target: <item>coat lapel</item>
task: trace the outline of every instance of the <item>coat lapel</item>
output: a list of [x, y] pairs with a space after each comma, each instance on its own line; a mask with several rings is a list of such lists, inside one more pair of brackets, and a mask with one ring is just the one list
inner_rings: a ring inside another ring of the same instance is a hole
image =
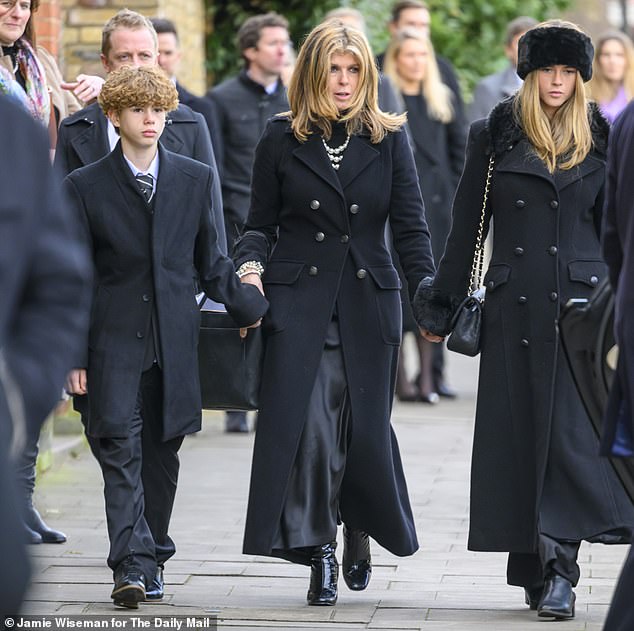
[[299, 145], [293, 152], [296, 157], [309, 168], [339, 193], [343, 198], [343, 190], [339, 178], [332, 167], [321, 141], [321, 136], [315, 133], [309, 137], [307, 141]]
[[175, 153], [183, 154], [183, 142], [182, 140], [173, 129], [173, 119], [168, 118], [163, 132], [160, 138], [161, 144], [168, 150]]
[[372, 162], [378, 158], [380, 154], [378, 150], [371, 146], [369, 138], [365, 136], [352, 136], [349, 145], [344, 154], [339, 173], [339, 179], [343, 190], [368, 167]]
[[95, 162], [102, 158], [110, 153], [110, 148], [108, 140], [107, 125], [107, 120], [104, 114], [100, 110], [87, 113], [85, 119], [90, 125], [83, 133], [71, 139], [71, 144], [75, 152], [84, 166]]

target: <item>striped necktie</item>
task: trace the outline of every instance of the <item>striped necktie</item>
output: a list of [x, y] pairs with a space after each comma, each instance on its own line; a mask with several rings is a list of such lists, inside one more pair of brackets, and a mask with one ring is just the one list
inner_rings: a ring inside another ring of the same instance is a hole
[[150, 173], [146, 174], [138, 173], [135, 178], [142, 193], [145, 199], [148, 204], [150, 203], [154, 194], [154, 178]]

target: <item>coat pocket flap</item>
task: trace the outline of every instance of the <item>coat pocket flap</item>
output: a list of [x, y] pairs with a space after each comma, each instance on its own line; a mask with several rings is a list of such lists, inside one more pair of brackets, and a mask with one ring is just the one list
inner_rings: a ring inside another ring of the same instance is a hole
[[498, 287], [506, 283], [509, 279], [511, 271], [511, 267], [506, 264], [496, 264], [490, 266], [484, 278], [484, 285], [487, 292], [493, 291]]
[[304, 266], [304, 263], [293, 261], [270, 261], [267, 265], [262, 279], [265, 284], [292, 284], [296, 282]]
[[385, 265], [381, 266], [368, 267], [369, 272], [378, 287], [382, 289], [401, 289], [402, 285], [398, 274], [395, 268], [391, 265]]
[[569, 277], [571, 281], [581, 282], [595, 288], [605, 276], [607, 272], [606, 266], [604, 262], [600, 260], [575, 260], [568, 263]]

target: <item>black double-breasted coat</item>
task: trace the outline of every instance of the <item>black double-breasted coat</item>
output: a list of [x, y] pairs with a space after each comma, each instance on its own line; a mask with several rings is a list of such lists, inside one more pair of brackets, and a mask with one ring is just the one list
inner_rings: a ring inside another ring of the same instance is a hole
[[[598, 458], [598, 446], [563, 357], [556, 326], [561, 307], [571, 298], [588, 296], [608, 271], [601, 257], [599, 238], [604, 189], [608, 125], [594, 106], [589, 109], [594, 146], [584, 161], [575, 168], [550, 174], [536, 155], [513, 114], [511, 98], [495, 107], [488, 120], [475, 122], [471, 128], [464, 171], [454, 201], [452, 229], [433, 286], [424, 282], [417, 292], [414, 308], [419, 325], [435, 333], [446, 336], [457, 305], [466, 294], [482, 203], [486, 172], [491, 151], [495, 157], [486, 223], [493, 217], [495, 229], [492, 257], [484, 281], [486, 289], [471, 481], [470, 549], [534, 553], [539, 531], [561, 539], [591, 539], [627, 524], [627, 503], [607, 462]], [[558, 482], [577, 512], [574, 516], [558, 510], [543, 512], [544, 502], [556, 503]], [[575, 460], [581, 451], [594, 459], [590, 467]], [[562, 462], [571, 479], [558, 478]]]
[[411, 150], [404, 131], [389, 133], [380, 144], [372, 144], [368, 135], [352, 135], [338, 174], [334, 171], [317, 132], [300, 144], [286, 119], [271, 120], [257, 148], [252, 181], [252, 200], [246, 230], [236, 249], [236, 264], [253, 259], [265, 264], [263, 281], [270, 308], [263, 322], [266, 348], [244, 544], [244, 553], [270, 555], [286, 496], [287, 485], [297, 451], [329, 324], [336, 304], [352, 417], [346, 468], [339, 499], [342, 520], [352, 527], [361, 528], [387, 549], [398, 555], [413, 554], [418, 545], [396, 438], [390, 423], [397, 357], [401, 336], [400, 282], [384, 238], [385, 223], [389, 221], [408, 284], [413, 287], [434, 269], [427, 226]]
[[75, 398], [75, 405], [82, 412], [88, 436], [101, 437], [126, 437], [137, 397], [152, 316], [156, 315], [158, 326], [158, 355], [161, 360], [163, 387], [163, 441], [197, 431], [201, 423], [201, 403], [197, 354], [200, 315], [195, 296], [198, 283], [213, 300], [223, 303], [240, 326], [252, 324], [266, 312], [267, 302], [256, 288], [239, 282], [231, 261], [220, 252], [210, 208], [212, 172], [208, 166], [159, 147], [159, 173], [152, 209], [148, 206], [124, 157], [119, 143], [112, 153], [98, 162], [74, 171], [63, 181], [86, 242], [91, 246], [95, 272], [90, 328], [84, 356], [78, 366], [87, 368], [87, 395]]

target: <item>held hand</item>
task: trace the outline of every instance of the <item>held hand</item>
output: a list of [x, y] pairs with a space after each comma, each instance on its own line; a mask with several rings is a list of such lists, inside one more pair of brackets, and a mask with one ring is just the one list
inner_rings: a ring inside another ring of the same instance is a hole
[[435, 343], [439, 343], [443, 341], [444, 337], [436, 335], [424, 329], [420, 328], [419, 329], [421, 334], [427, 341]]
[[100, 92], [104, 82], [104, 79], [95, 75], [91, 75], [79, 74], [75, 82], [62, 82], [61, 86], [63, 89], [72, 91], [77, 97], [84, 102], [88, 102], [97, 98]]
[[262, 319], [261, 318], [256, 321], [256, 322], [249, 326], [244, 328], [240, 328], [240, 336], [242, 339], [246, 338], [248, 331], [248, 329], [256, 328], [260, 326], [261, 324]]
[[87, 374], [85, 369], [72, 369], [67, 377], [65, 385], [65, 390], [70, 394], [85, 395], [87, 392]]
[[264, 296], [263, 286], [260, 275], [256, 273], [251, 273], [243, 276], [240, 279], [242, 283], [250, 284], [256, 286]]

